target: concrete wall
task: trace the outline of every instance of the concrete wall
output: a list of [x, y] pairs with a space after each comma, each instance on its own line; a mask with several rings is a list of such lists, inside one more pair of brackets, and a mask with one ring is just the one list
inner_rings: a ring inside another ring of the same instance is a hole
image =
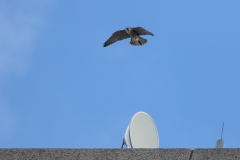
[[192, 156], [191, 160], [240, 160], [240, 148], [236, 149], [195, 149]]
[[240, 149], [197, 149], [193, 150], [187, 149], [0, 149], [0, 160], [240, 160]]

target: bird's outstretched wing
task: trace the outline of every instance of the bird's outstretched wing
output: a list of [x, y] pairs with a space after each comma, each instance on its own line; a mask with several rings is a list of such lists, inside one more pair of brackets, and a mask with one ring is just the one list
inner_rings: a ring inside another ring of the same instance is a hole
[[138, 35], [150, 35], [154, 36], [153, 33], [150, 32], [141, 27], [136, 27], [132, 29], [136, 32], [137, 32]]
[[125, 30], [120, 30], [115, 32], [114, 32], [110, 38], [104, 43], [103, 47], [105, 47], [111, 44], [124, 39], [130, 38], [130, 37]]

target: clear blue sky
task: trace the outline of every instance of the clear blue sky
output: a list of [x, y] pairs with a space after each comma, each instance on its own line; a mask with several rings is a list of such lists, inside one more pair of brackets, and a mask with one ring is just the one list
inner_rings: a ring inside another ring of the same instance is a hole
[[[103, 1], [52, 1], [48, 0], [30, 1], [5, 0], [0, 2], [0, 144], [0, 148], [39, 148], [120, 148], [123, 136], [132, 116], [139, 111], [144, 111], [151, 115], [157, 126], [160, 138], [160, 148], [213, 148], [220, 137], [222, 122], [226, 122], [223, 137], [227, 148], [240, 147], [240, 20], [240, 0], [225, 1], [213, 0], [192, 1], [188, 0], [178, 1], [161, 1], [157, 0], [147, 1], [126, 0], [116, 1], [107, 0]], [[114, 31], [135, 26], [141, 26], [152, 32], [155, 36], [143, 36], [149, 40], [147, 44], [141, 47], [136, 47], [129, 45], [129, 40], [120, 41], [103, 49], [103, 44], [111, 35]]]

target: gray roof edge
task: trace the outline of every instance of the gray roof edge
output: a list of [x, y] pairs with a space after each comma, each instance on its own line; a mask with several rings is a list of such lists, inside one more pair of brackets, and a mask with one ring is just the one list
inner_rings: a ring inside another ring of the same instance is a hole
[[101, 148], [86, 148], [82, 149], [72, 148], [0, 148], [0, 160], [15, 160], [19, 159], [30, 160], [49, 160], [53, 159], [72, 160], [96, 160], [94, 159], [103, 160], [113, 159], [116, 160], [128, 160], [132, 159], [143, 160], [203, 160], [207, 159], [228, 160], [240, 160], [240, 148], [229, 148], [219, 149], [211, 148], [207, 149], [199, 148], [192, 150], [188, 148], [169, 148], [165, 149], [161, 148], [157, 149], [135, 149]]

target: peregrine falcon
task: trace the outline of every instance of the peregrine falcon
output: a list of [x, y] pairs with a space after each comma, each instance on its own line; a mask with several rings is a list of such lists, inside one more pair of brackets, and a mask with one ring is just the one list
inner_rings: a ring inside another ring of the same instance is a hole
[[141, 46], [147, 43], [147, 40], [139, 36], [142, 35], [150, 35], [154, 36], [153, 33], [150, 32], [141, 27], [139, 27], [131, 28], [129, 27], [124, 30], [120, 30], [113, 33], [111, 37], [104, 43], [103, 47], [105, 47], [111, 44], [124, 39], [131, 38], [130, 43], [132, 45], [137, 46]]

